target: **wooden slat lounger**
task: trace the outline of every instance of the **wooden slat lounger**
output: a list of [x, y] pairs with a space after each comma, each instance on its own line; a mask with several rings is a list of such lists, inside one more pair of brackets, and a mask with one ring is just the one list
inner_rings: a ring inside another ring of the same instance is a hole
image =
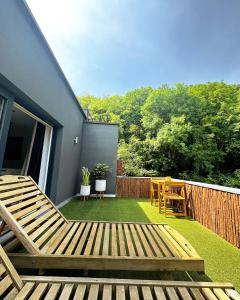
[[77, 221], [70, 221], [66, 219], [45, 194], [41, 192], [37, 185], [30, 177], [12, 176], [1, 176], [0, 181], [0, 215], [29, 253], [25, 254], [10, 254], [11, 259], [17, 267], [45, 268], [94, 269], [103, 269], [169, 271], [191, 271], [204, 272], [204, 262], [189, 243], [177, 232], [167, 225], [157, 224], [117, 222]]
[[113, 299], [120, 300], [132, 299], [133, 300], [142, 299], [149, 300], [153, 299], [166, 300], [222, 300], [239, 299], [240, 296], [231, 284], [225, 283], [199, 282], [169, 281], [134, 280], [124, 279], [106, 279], [94, 278], [60, 277], [36, 276], [20, 276], [15, 269], [8, 258], [2, 247], [0, 245], [0, 299], [11, 300], [22, 300], [26, 299], [39, 300], [58, 300], [76, 300], [87, 299], [92, 300], [96, 299], [109, 300]]

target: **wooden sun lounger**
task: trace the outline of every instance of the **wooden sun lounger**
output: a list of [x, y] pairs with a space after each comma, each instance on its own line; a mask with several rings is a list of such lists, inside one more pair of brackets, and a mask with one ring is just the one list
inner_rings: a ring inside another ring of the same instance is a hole
[[120, 300], [138, 300], [142, 299], [149, 300], [157, 299], [162, 300], [178, 300], [182, 299], [187, 300], [222, 300], [239, 299], [240, 296], [231, 284], [225, 283], [200, 282], [168, 281], [133, 280], [125, 279], [111, 279], [89, 278], [63, 277], [33, 276], [20, 276], [15, 269], [8, 258], [2, 247], [0, 245], [0, 299], [11, 300], [22, 300], [26, 299], [39, 300], [79, 300], [83, 299], [96, 300], [109, 300], [113, 299]]
[[[14, 176], [1, 176], [0, 181], [0, 215], [28, 252], [28, 254], [10, 254], [11, 259], [17, 267], [36, 268], [103, 269], [167, 271], [191, 271], [204, 272], [204, 262], [189, 243], [177, 232], [167, 225], [161, 224], [134, 223], [120, 222], [72, 221], [67, 220], [44, 193], [39, 189], [37, 185], [30, 177]], [[8, 249], [9, 244], [2, 245]]]

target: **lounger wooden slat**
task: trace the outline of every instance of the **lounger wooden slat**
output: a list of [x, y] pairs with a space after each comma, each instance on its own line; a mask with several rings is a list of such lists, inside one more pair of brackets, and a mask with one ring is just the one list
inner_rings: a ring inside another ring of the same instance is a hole
[[[36, 245], [39, 247], [43, 247], [42, 246], [51, 236], [53, 237], [58, 234], [58, 231], [62, 224], [63, 224], [63, 220], [61, 219], [60, 219], [55, 223], [36, 241]], [[48, 247], [48, 243], [45, 243], [46, 247]], [[50, 244], [51, 240], [51, 238], [49, 241]]]
[[17, 295], [19, 292], [16, 288], [14, 288], [12, 289], [8, 292], [4, 298], [4, 300], [11, 300], [15, 299]]
[[64, 226], [62, 231], [59, 233], [61, 234], [55, 235], [55, 238], [52, 243], [51, 242], [48, 248], [47, 253], [51, 254], [52, 252], [53, 254], [56, 249], [57, 249], [59, 245], [67, 234], [69, 230], [70, 230], [73, 225], [73, 223], [67, 223], [69, 224], [65, 224], [65, 226]]
[[67, 254], [65, 255], [71, 255], [73, 253], [75, 246], [76, 248], [77, 243], [80, 239], [81, 234], [82, 235], [84, 228], [86, 225], [85, 221], [84, 223], [83, 221], [79, 226], [76, 233], [75, 234], [72, 240], [72, 243], [69, 244], [68, 248], [67, 248], [65, 253]]
[[128, 225], [129, 226], [128, 224], [123, 224], [123, 227], [125, 235], [127, 247], [126, 247], [128, 250], [129, 255], [133, 257], [137, 255], [136, 254], [133, 244], [130, 233], [129, 229]]
[[169, 248], [170, 246], [173, 250], [174, 248], [173, 253], [175, 257], [176, 253], [177, 253], [178, 256], [188, 257], [188, 255], [185, 250], [183, 246], [179, 244], [175, 237], [170, 234], [165, 228], [165, 226], [159, 226], [158, 224], [158, 228], [161, 233], [162, 239], [168, 244]]
[[179, 300], [179, 296], [178, 298], [177, 293], [175, 289], [173, 288], [175, 287], [166, 287], [166, 293], [171, 300]]
[[15, 298], [15, 300], [22, 300], [27, 299], [27, 298], [33, 290], [35, 285], [33, 282], [27, 282], [19, 292]]
[[178, 287], [178, 291], [182, 298], [182, 299], [187, 300], [191, 300], [192, 298], [188, 290], [184, 287], [180, 287], [179, 289]]
[[77, 228], [79, 225], [79, 223], [73, 223], [73, 227], [72, 225], [71, 229], [65, 237], [64, 239], [58, 247], [56, 251], [55, 250], [55, 254], [60, 254], [64, 253], [64, 251], [66, 248], [69, 242], [74, 235], [74, 232], [75, 234]]
[[10, 197], [13, 196], [23, 194], [28, 192], [37, 190], [37, 187], [33, 185], [32, 186], [24, 188], [20, 188], [15, 190], [1, 193], [1, 199], [5, 199]]
[[3, 293], [11, 286], [12, 282], [11, 278], [8, 274], [2, 281], [1, 279], [0, 288], [0, 289]]
[[105, 223], [105, 228], [103, 242], [103, 248], [102, 255], [106, 256], [109, 255], [109, 239], [110, 229], [110, 225], [108, 222], [106, 225]]
[[22, 195], [15, 197], [5, 200], [2, 200], [2, 203], [7, 206], [8, 205], [10, 205], [20, 201], [24, 201], [25, 199], [29, 199], [33, 197], [38, 197], [36, 196], [40, 194], [40, 192], [41, 191], [37, 190], [36, 191], [28, 193], [26, 193], [23, 195]]
[[12, 205], [8, 208], [9, 212], [13, 212], [20, 209], [21, 208], [23, 208], [35, 203], [40, 200], [44, 199], [44, 196], [40, 195], [30, 199], [25, 199], [20, 202], [16, 204]]
[[6, 175], [5, 175], [4, 178], [7, 179], [7, 183], [6, 181], [2, 181], [0, 182], [0, 186], [9, 185], [16, 183], [24, 182], [29, 181], [30, 181], [29, 177], [23, 176]]
[[41, 208], [40, 209], [33, 212], [29, 214], [23, 218], [22, 218], [19, 220], [18, 221], [19, 225], [23, 227], [28, 223], [32, 222], [43, 215], [44, 214], [48, 212], [51, 208], [51, 205], [49, 204], [47, 205], [46, 205]]
[[10, 184], [6, 185], [0, 185], [0, 191], [3, 192], [9, 190], [20, 188], [21, 188], [29, 186], [33, 186], [33, 183], [29, 180], [24, 182], [8, 185]]
[[91, 230], [90, 235], [88, 239], [86, 247], [84, 253], [86, 255], [90, 255], [91, 253], [91, 251], [93, 247], [93, 242], [96, 235], [97, 231], [98, 224], [97, 223], [93, 223]]
[[[52, 223], [59, 219], [58, 213], [57, 215], [54, 210], [50, 209], [45, 215], [38, 218], [30, 224], [24, 227], [25, 230], [28, 234], [29, 232], [30, 237], [33, 239], [38, 236], [38, 232], [39, 234], [51, 225], [52, 225]], [[46, 218], [48, 218], [47, 222], [46, 219]], [[39, 225], [41, 225], [40, 229], [39, 226]], [[45, 224], [42, 224], [43, 223]]]
[[100, 249], [102, 240], [103, 232], [103, 228], [104, 224], [102, 223], [99, 224], [99, 229], [97, 233], [95, 245], [94, 246], [93, 255], [99, 255], [100, 253]]
[[86, 286], [87, 288], [86, 284], [79, 284], [76, 289], [75, 295], [73, 299], [74, 300], [83, 300], [84, 298], [84, 297], [86, 290]]
[[202, 292], [204, 296], [211, 300], [218, 300], [218, 299], [210, 288], [206, 288], [206, 287], [202, 289]]
[[68, 284], [65, 284], [60, 295], [59, 300], [67, 300], [69, 299], [71, 294], [74, 287], [74, 285], [70, 283], [66, 283]]
[[136, 229], [141, 241], [146, 254], [148, 255], [146, 256], [153, 257], [154, 255], [154, 253], [150, 246], [150, 245], [147, 240], [144, 234], [140, 225], [141, 224], [136, 224]]
[[156, 224], [125, 222], [83, 221], [67, 220], [44, 193], [43, 194], [31, 177], [17, 176], [0, 176], [0, 215], [11, 230], [29, 253], [25, 254], [10, 254], [11, 258], [18, 267], [54, 268], [109, 269], [156, 271], [164, 270], [195, 271], [204, 272], [204, 262], [192, 247], [181, 235], [165, 224]]
[[116, 300], [124, 300], [126, 299], [125, 290], [124, 286], [122, 285], [117, 285], [116, 288]]
[[41, 299], [48, 287], [48, 284], [46, 283], [40, 283], [35, 287], [34, 291], [29, 299], [30, 300], [37, 300]]
[[88, 300], [97, 300], [98, 296], [99, 286], [98, 284], [94, 284], [92, 285], [91, 286], [89, 291]]
[[7, 300], [18, 300], [22, 299], [29, 300], [66, 300], [70, 299], [77, 300], [85, 299], [94, 300], [124, 300], [128, 299], [133, 300], [141, 299], [148, 300], [178, 300], [182, 299], [187, 300], [225, 300], [238, 299], [239, 295], [231, 284], [227, 283], [202, 282], [170, 281], [159, 281], [141, 280], [94, 278], [66, 277], [32, 276], [20, 276], [15, 269], [1, 246], [0, 247], [0, 269], [4, 271], [0, 278], [0, 298]]
[[133, 236], [134, 243], [136, 247], [137, 255], [141, 256], [145, 256], [145, 254], [142, 247], [141, 242], [139, 238], [134, 225], [132, 224], [128, 225], [130, 226], [130, 229], [132, 233], [132, 238]]
[[87, 238], [91, 228], [92, 224], [90, 222], [86, 224], [84, 231], [79, 241], [75, 250], [74, 255], [79, 255], [81, 254], [86, 241], [87, 241]]
[[110, 285], [104, 285], [103, 288], [103, 293], [102, 298], [107, 300], [111, 300], [112, 298], [112, 286]]
[[157, 233], [155, 229], [154, 230], [154, 226], [147, 226], [150, 228], [148, 228], [156, 242], [159, 248], [162, 252], [163, 256], [173, 257], [171, 256], [173, 256], [171, 252], [168, 248], [167, 246]]
[[[35, 242], [40, 248], [41, 245], [41, 248], [42, 252], [47, 253], [47, 251], [49, 247], [58, 237], [60, 233], [64, 230], [67, 225], [68, 227], [68, 223], [66, 223], [60, 218], [48, 231]], [[46, 242], [46, 235], [48, 239], [49, 238]]]
[[48, 202], [46, 198], [45, 200], [44, 200], [33, 205], [25, 209], [23, 209], [15, 213], [13, 213], [13, 216], [16, 218], [14, 219], [18, 219], [22, 217], [23, 217], [23, 216], [35, 211], [39, 208], [44, 206], [48, 204]]
[[167, 300], [167, 299], [164, 292], [163, 288], [158, 286], [155, 286], [154, 288], [154, 292], [156, 296], [157, 299], [166, 300]]
[[189, 291], [190, 289], [190, 293], [194, 299], [199, 300], [205, 300], [205, 298], [204, 298], [202, 293], [201, 293], [200, 289], [196, 288], [190, 288]]
[[217, 298], [223, 300], [228, 300], [229, 298], [223, 290], [219, 288], [213, 288], [213, 291]]
[[123, 233], [122, 224], [117, 224], [118, 235], [119, 239], [120, 255], [121, 256], [126, 256], [126, 250], [124, 238]]
[[57, 296], [61, 288], [61, 283], [55, 283], [53, 284], [52, 284], [48, 291], [48, 292], [45, 297], [44, 300], [50, 300], [57, 299]]
[[139, 293], [137, 287], [138, 286], [132, 285], [129, 287], [129, 293], [130, 299], [134, 299], [139, 300]]
[[159, 248], [158, 245], [152, 236], [151, 232], [148, 227], [152, 228], [150, 227], [152, 226], [141, 226], [143, 232], [150, 243], [153, 249], [154, 253], [157, 257], [159, 257], [163, 256], [162, 253]]

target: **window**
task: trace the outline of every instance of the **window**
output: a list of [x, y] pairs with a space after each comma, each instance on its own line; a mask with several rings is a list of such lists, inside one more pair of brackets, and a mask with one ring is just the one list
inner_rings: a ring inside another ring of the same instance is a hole
[[1, 120], [3, 112], [4, 104], [5, 100], [0, 94], [0, 120]]

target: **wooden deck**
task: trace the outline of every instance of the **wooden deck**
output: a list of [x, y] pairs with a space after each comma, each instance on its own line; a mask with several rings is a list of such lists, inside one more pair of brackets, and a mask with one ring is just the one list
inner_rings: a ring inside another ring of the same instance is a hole
[[[132, 223], [122, 222], [68, 221], [53, 204], [47, 196], [41, 192], [36, 184], [30, 177], [2, 176], [0, 180], [0, 214], [5, 222], [13, 232], [29, 253], [10, 255], [11, 258], [18, 267], [53, 268], [69, 268], [138, 270], [195, 271], [204, 272], [204, 262], [189, 243], [177, 232], [167, 225], [163, 224]], [[9, 244], [4, 242], [3, 246], [8, 250]]]
[[7, 300], [25, 300], [29, 299], [36, 300], [79, 300], [83, 299], [96, 300], [129, 300], [178, 300], [182, 299], [189, 300], [223, 300], [238, 299], [239, 295], [231, 284], [227, 283], [197, 282], [186, 282], [137, 280], [121, 279], [85, 278], [63, 277], [31, 276], [20, 276], [15, 269], [8, 258], [2, 247], [0, 245], [0, 298]]

